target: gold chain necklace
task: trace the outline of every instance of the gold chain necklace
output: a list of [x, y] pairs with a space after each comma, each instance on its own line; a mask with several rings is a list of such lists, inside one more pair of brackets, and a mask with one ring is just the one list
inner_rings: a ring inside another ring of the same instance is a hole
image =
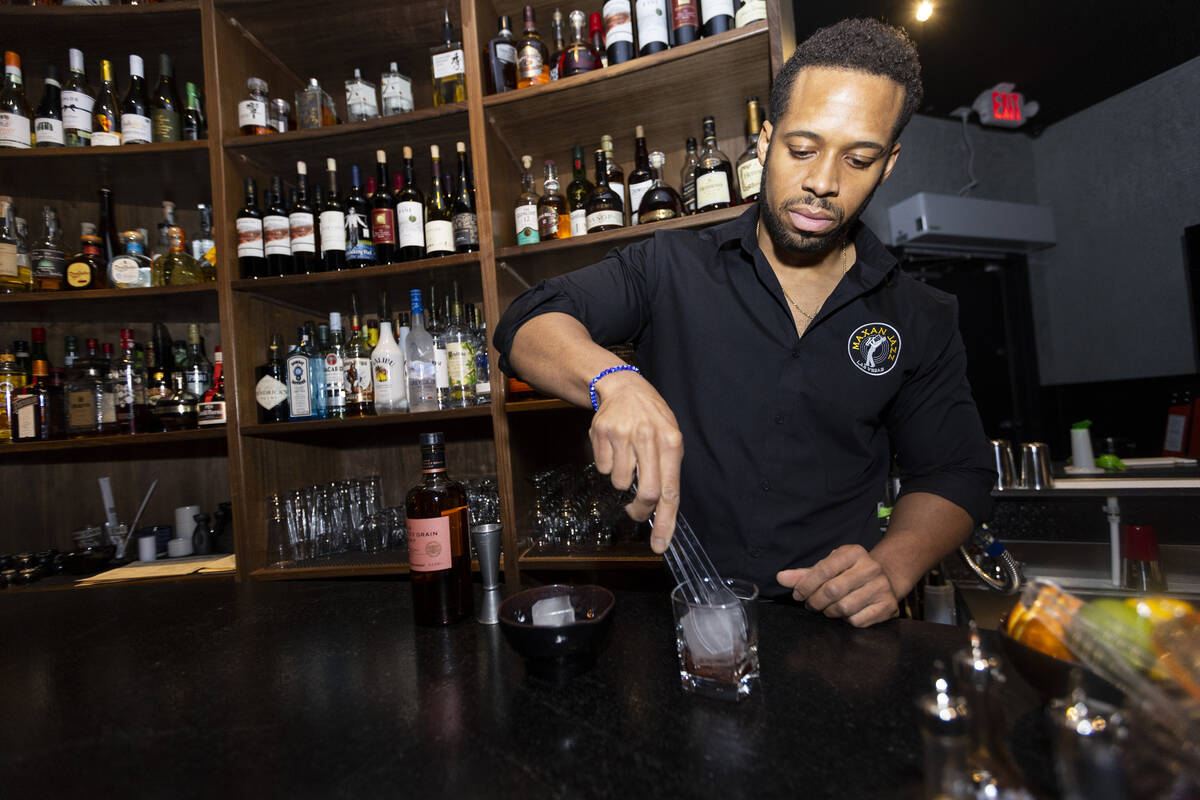
[[[804, 316], [808, 320], [805, 327], [815, 321], [814, 315], [808, 313], [783, 289], [785, 297], [795, 310]], [[847, 255], [847, 245], [844, 239], [841, 251], [843, 271], [843, 277], [848, 272]]]

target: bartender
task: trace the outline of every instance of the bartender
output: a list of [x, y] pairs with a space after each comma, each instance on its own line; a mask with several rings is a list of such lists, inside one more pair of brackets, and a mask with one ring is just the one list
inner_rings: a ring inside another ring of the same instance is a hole
[[[694, 231], [660, 231], [580, 270], [540, 283], [514, 300], [494, 333], [503, 371], [574, 404], [596, 408], [589, 433], [597, 467], [622, 491], [637, 481], [637, 496], [626, 509], [635, 520], [654, 518], [650, 547], [661, 554], [669, 543], [679, 511], [686, 515], [721, 575], [753, 580], [764, 596], [792, 596], [812, 609], [863, 627], [897, 616], [900, 601], [929, 569], [954, 550], [989, 513], [994, 471], [968, 381], [954, 298], [907, 276], [859, 216], [898, 161], [901, 133], [922, 99], [920, 64], [908, 35], [879, 21], [856, 18], [819, 30], [799, 46], [776, 77], [757, 148], [763, 171], [759, 202], [735, 220]], [[886, 534], [880, 535], [876, 506], [894, 457], [903, 485]], [[636, 346], [638, 372], [603, 347], [628, 342]]]

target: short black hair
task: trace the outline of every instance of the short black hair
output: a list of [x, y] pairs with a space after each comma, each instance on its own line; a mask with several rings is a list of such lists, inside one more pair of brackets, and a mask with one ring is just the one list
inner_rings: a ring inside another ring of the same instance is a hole
[[800, 44], [775, 77], [770, 97], [769, 119], [773, 126], [787, 110], [796, 76], [805, 67], [820, 67], [856, 71], [889, 78], [905, 88], [905, 99], [891, 139], [895, 142], [923, 99], [920, 63], [915, 45], [907, 32], [876, 19], [856, 18], [845, 20], [818, 30]]

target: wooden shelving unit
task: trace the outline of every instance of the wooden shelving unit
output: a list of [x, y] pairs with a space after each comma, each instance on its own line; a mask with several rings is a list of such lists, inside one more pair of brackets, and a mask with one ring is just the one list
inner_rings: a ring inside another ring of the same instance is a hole
[[[112, 474], [120, 494], [140, 497], [151, 478], [161, 478], [152, 521], [185, 498], [208, 507], [230, 498], [235, 507], [239, 578], [256, 580], [404, 574], [408, 567], [388, 553], [279, 569], [266, 569], [265, 498], [272, 493], [363, 474], [384, 475], [385, 506], [397, 505], [418, 473], [417, 432], [434, 429], [447, 431], [449, 464], [458, 479], [496, 475], [501, 498], [505, 579], [518, 582], [521, 569], [654, 567], [662, 561], [639, 543], [593, 553], [520, 552], [517, 543], [533, 498], [527, 475], [565, 463], [586, 463], [588, 414], [558, 400], [507, 400], [494, 349], [491, 405], [421, 414], [259, 425], [254, 400], [255, 371], [273, 331], [290, 340], [296, 326], [348, 307], [355, 292], [364, 313], [374, 313], [377, 292], [386, 290], [393, 307], [406, 304], [409, 289], [434, 287], [439, 295], [457, 281], [466, 300], [481, 306], [490, 332], [511, 300], [528, 285], [592, 262], [610, 249], [668, 230], [693, 229], [734, 219], [744, 207], [566, 240], [517, 247], [510, 212], [519, 186], [519, 156], [529, 153], [537, 166], [550, 157], [569, 176], [572, 145], [581, 144], [590, 156], [602, 133], [612, 134], [626, 175], [633, 169], [633, 126], [643, 124], [651, 148], [665, 151], [667, 181], [677, 185], [686, 136], [699, 136], [702, 116], [716, 115], [720, 147], [734, 159], [744, 149], [745, 98], [767, 99], [773, 70], [790, 40], [790, 8], [768, 1], [769, 21], [538, 88], [485, 97], [481, 56], [499, 15], [520, 9], [490, 0], [458, 0], [447, 7], [467, 57], [467, 101], [433, 108], [428, 47], [440, 40], [443, 0], [412, 0], [382, 8], [367, 0], [340, 3], [332, 25], [327, 0], [292, 0], [283, 11], [275, 0], [182, 0], [146, 6], [79, 8], [0, 7], [0, 27], [24, 61], [27, 97], [39, 98], [46, 63], [64, 65], [67, 47], [82, 48], [93, 84], [101, 56], [113, 59], [123, 84], [130, 42], [162, 42], [175, 57], [177, 80], [204, 84], [210, 138], [204, 142], [87, 149], [0, 151], [0, 189], [27, 209], [56, 204], [71, 242], [80, 221], [96, 219], [96, 188], [112, 186], [118, 207], [118, 228], [153, 227], [161, 199], [176, 201], [185, 230], [194, 230], [196, 202], [212, 202], [217, 230], [218, 282], [204, 287], [0, 297], [0, 337], [26, 339], [30, 325], [50, 325], [53, 337], [77, 328], [113, 341], [120, 326], [200, 321], [209, 353], [218, 342], [223, 349], [230, 422], [224, 429], [0, 447], [0, 505], [16, 508], [19, 529], [51, 531], [60, 538], [92, 517], [56, 503], [64, 481], [90, 494], [97, 474]], [[254, 177], [262, 190], [276, 173], [290, 180], [298, 160], [307, 161], [313, 182], [322, 180], [325, 158], [337, 158], [343, 188], [355, 163], [363, 180], [374, 175], [374, 151], [384, 149], [393, 174], [400, 168], [401, 146], [413, 146], [422, 191], [429, 181], [428, 145], [439, 143], [450, 166], [456, 141], [466, 142], [474, 168], [481, 244], [479, 252], [355, 270], [250, 280], [236, 274], [236, 242], [231, 223], [242, 203], [244, 179]], [[235, 110], [249, 76], [267, 79], [272, 97], [288, 97], [316, 76], [346, 116], [341, 85], [355, 66], [371, 81], [393, 61], [413, 80], [416, 110], [408, 114], [317, 130], [245, 137], [238, 129]], [[533, 3], [544, 32], [557, 4]], [[140, 47], [151, 73], [158, 45]]]

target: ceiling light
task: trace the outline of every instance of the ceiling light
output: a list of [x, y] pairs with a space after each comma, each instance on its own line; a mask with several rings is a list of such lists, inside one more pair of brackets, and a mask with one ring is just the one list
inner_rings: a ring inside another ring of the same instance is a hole
[[933, 3], [928, 0], [924, 0], [918, 4], [915, 16], [918, 21], [923, 22], [929, 20], [932, 15], [934, 8]]

